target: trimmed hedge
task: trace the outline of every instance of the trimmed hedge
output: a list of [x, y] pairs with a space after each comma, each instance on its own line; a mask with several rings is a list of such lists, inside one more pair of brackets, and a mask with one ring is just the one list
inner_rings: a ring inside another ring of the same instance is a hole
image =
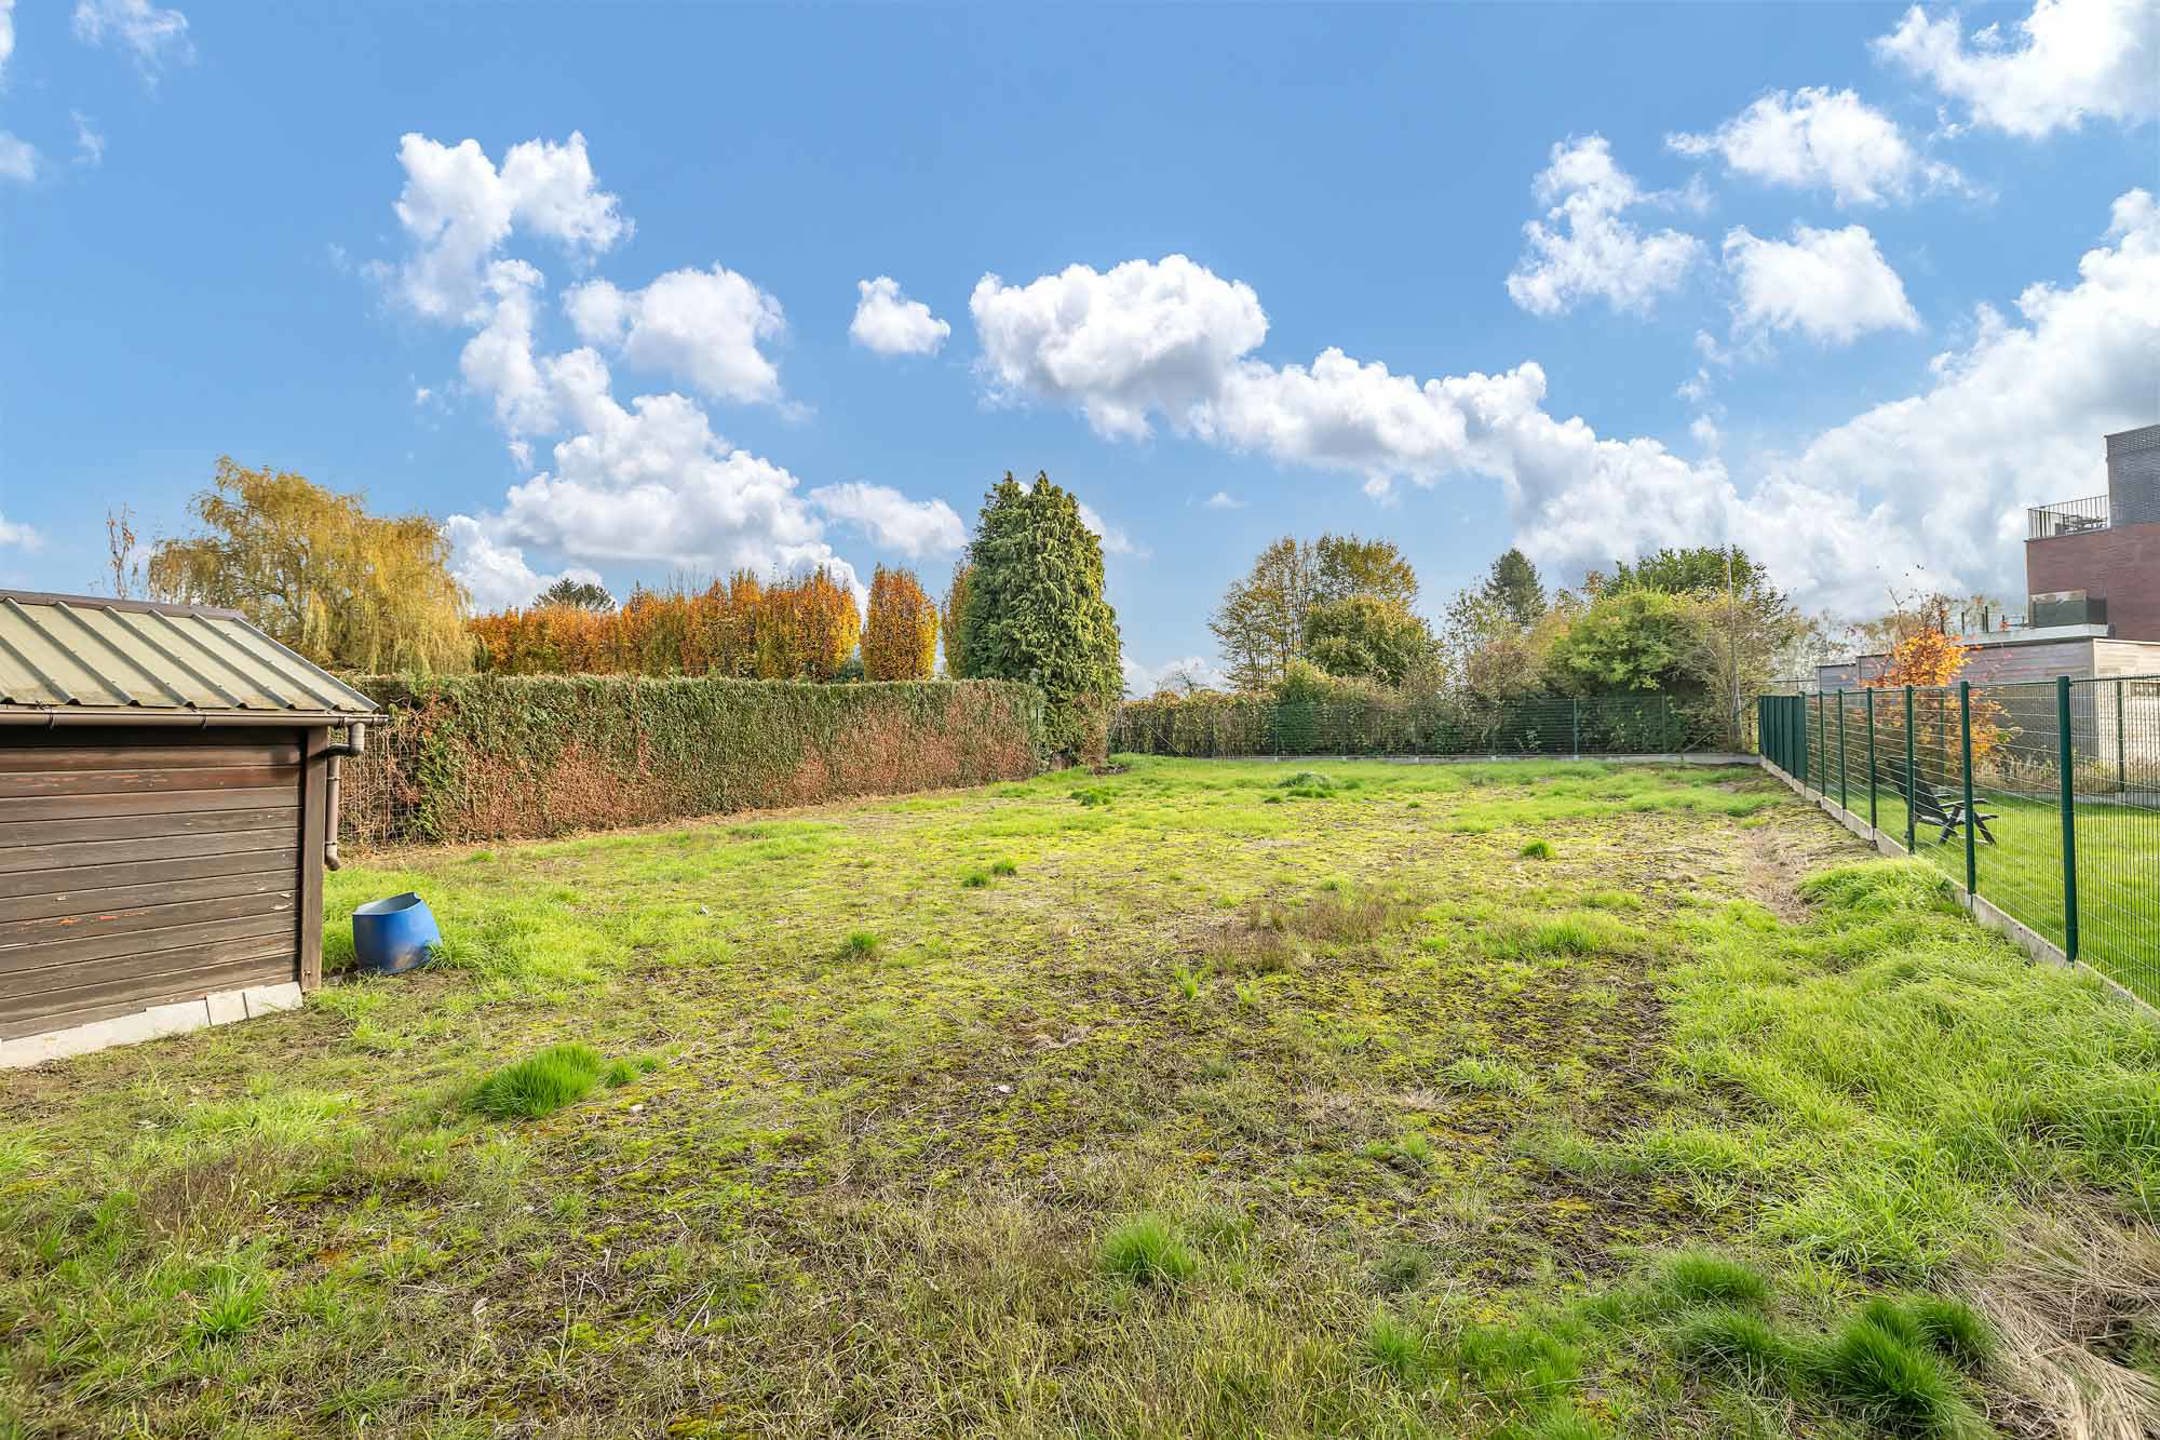
[[368, 734], [367, 754], [344, 767], [341, 830], [356, 845], [536, 837], [750, 809], [813, 803], [843, 796], [898, 793], [1024, 777], [1040, 768], [1044, 746], [1041, 695], [1031, 686], [1001, 682], [943, 681], [843, 685], [630, 676], [385, 676], [354, 679], [390, 716]]
[[1393, 696], [1310, 702], [1206, 693], [1125, 703], [1118, 712], [1110, 743], [1117, 752], [1179, 756], [1347, 755], [1616, 754], [1665, 753], [1731, 746], [1719, 729], [1660, 694], [1528, 698], [1495, 706], [1453, 699], [1405, 699]]

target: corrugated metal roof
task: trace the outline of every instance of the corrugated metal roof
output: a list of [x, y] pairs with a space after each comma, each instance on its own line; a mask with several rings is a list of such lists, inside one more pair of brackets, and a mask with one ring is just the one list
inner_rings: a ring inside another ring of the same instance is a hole
[[275, 641], [231, 610], [0, 590], [0, 711], [22, 709], [107, 712], [192, 712], [273, 720], [316, 716], [367, 717], [379, 712], [367, 697]]

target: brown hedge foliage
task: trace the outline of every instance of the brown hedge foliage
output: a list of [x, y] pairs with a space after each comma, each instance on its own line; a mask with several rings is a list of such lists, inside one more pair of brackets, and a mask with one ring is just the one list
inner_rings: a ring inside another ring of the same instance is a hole
[[995, 682], [935, 682], [832, 685], [680, 677], [484, 675], [451, 679], [358, 676], [355, 683], [386, 709], [388, 721], [370, 733], [365, 756], [345, 766], [341, 828], [356, 845], [524, 838], [864, 795], [979, 784], [1033, 774], [1044, 750], [1041, 695], [1030, 686]]
[[543, 606], [475, 617], [469, 624], [480, 650], [480, 668], [488, 673], [512, 675], [574, 674], [711, 675], [738, 678], [830, 680], [855, 649], [861, 622], [851, 591], [822, 569], [801, 578], [766, 585], [750, 572], [740, 572], [701, 591], [638, 591], [615, 612], [603, 613], [567, 606]]
[[869, 594], [868, 616], [861, 642], [864, 676], [872, 681], [898, 681], [928, 679], [935, 667], [939, 622], [937, 608], [912, 572], [877, 566]]

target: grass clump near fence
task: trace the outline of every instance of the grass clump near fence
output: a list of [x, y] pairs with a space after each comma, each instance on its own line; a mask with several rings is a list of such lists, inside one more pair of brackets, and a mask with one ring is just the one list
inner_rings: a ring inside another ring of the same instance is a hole
[[1670, 754], [1739, 748], [1720, 717], [1707, 717], [1661, 694], [1535, 698], [1495, 705], [1458, 698], [1411, 699], [1393, 695], [1310, 701], [1199, 692], [1130, 702], [1120, 708], [1111, 732], [1111, 748], [1117, 752], [1201, 758], [1322, 755], [1515, 755]]
[[356, 683], [386, 709], [388, 721], [370, 731], [366, 755], [345, 767], [341, 823], [347, 838], [359, 845], [531, 838], [693, 816], [1019, 779], [1035, 772], [1043, 756], [1042, 701], [1030, 686], [999, 682], [921, 682], [841, 685], [633, 676], [482, 676], [453, 678], [361, 677]]
[[2056, 681], [1937, 687], [1893, 687], [1761, 697], [1758, 723], [1764, 756], [1799, 782], [2024, 924], [2076, 961], [2087, 962], [2148, 1003], [2160, 1005], [2160, 678], [2063, 679]]

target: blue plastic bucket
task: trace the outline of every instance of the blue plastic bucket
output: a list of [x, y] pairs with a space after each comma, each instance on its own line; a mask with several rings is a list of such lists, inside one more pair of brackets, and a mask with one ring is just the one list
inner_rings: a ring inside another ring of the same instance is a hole
[[357, 965], [363, 971], [380, 974], [398, 974], [417, 968], [432, 958], [432, 949], [442, 940], [438, 925], [425, 902], [415, 893], [410, 892], [361, 905], [352, 914], [352, 925]]

